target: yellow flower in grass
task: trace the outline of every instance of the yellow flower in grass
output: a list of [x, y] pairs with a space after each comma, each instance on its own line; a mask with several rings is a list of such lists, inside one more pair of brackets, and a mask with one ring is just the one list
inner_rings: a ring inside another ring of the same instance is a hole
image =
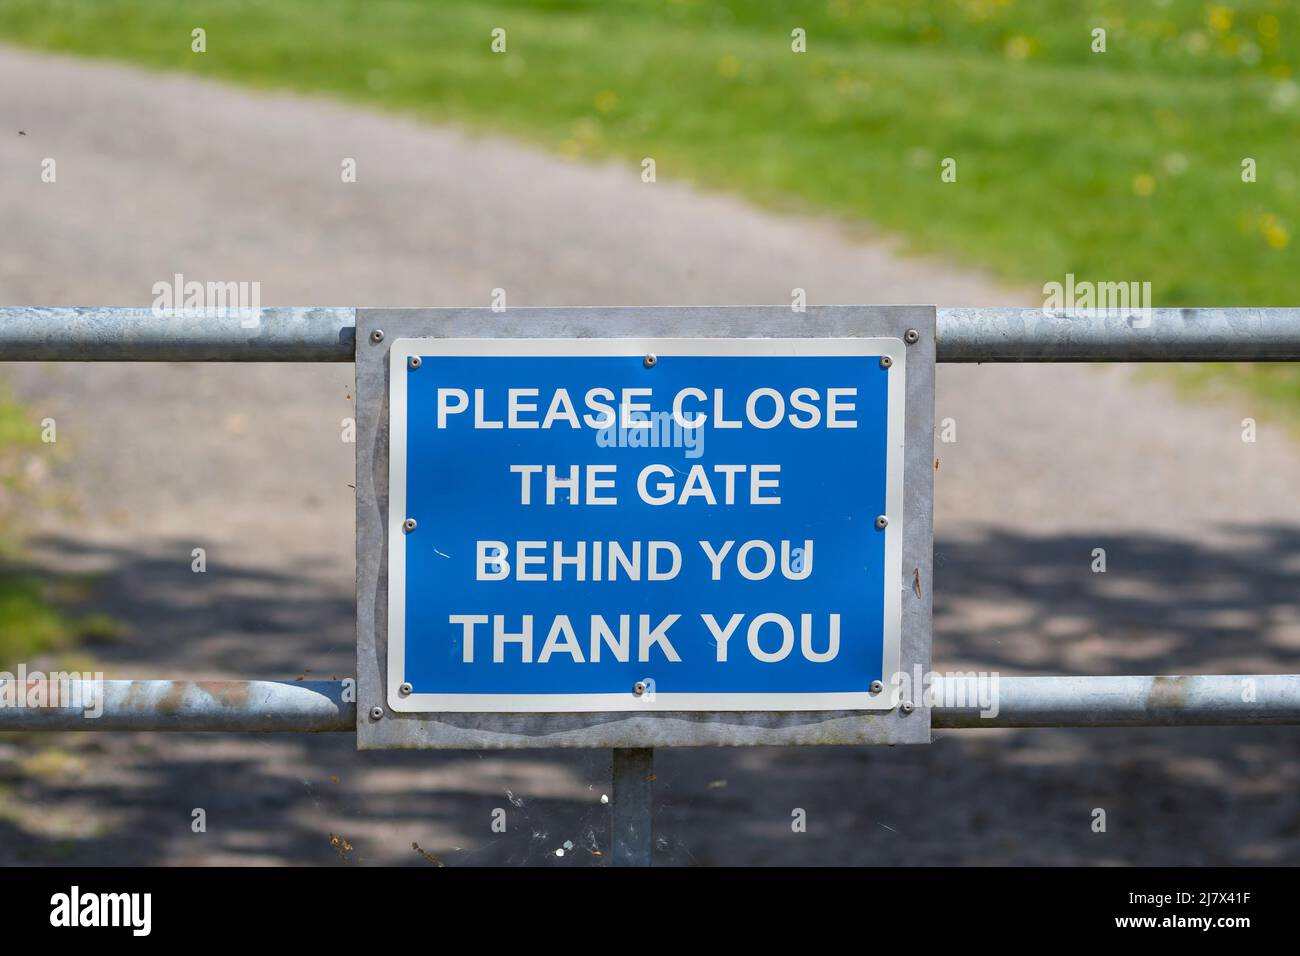
[[1007, 58], [1016, 61], [1022, 61], [1029, 57], [1033, 50], [1033, 43], [1030, 38], [1020, 35], [1015, 35], [1008, 38], [1004, 45], [1004, 52]]
[[1156, 181], [1153, 175], [1145, 173], [1134, 176], [1131, 185], [1132, 190], [1135, 195], [1142, 197], [1147, 197], [1153, 194], [1156, 188]]
[[1290, 232], [1271, 215], [1263, 226], [1263, 233], [1265, 240], [1270, 247], [1276, 250], [1285, 249], [1290, 243]]

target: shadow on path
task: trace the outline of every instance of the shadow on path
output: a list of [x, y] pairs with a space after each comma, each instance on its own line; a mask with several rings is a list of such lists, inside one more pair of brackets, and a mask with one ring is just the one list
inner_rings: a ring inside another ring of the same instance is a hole
[[[657, 756], [656, 859], [679, 864], [1084, 864], [1300, 863], [1300, 734], [1294, 728], [940, 731], [931, 747], [661, 751]], [[469, 753], [356, 753], [351, 736], [110, 734], [6, 735], [0, 739], [0, 863], [136, 863], [499, 864], [602, 865], [608, 861], [608, 752]], [[936, 542], [936, 660], [939, 668], [960, 667], [1027, 673], [1296, 672], [1300, 650], [1300, 608], [1295, 600], [1300, 528], [1234, 528], [1213, 547], [1185, 539], [1024, 535], [968, 528]], [[271, 573], [210, 558], [206, 575], [190, 571], [188, 546], [174, 541], [144, 551], [88, 549], [71, 540], [38, 541], [44, 574], [92, 561], [104, 568], [92, 606], [131, 624], [129, 639], [87, 648], [112, 676], [233, 676], [279, 678], [347, 676], [353, 672], [353, 599], [334, 572]], [[1093, 548], [1105, 548], [1107, 571], [1093, 573]], [[190, 828], [196, 807], [206, 811], [206, 833]], [[797, 809], [806, 813], [806, 833], [791, 829]], [[1098, 808], [1106, 812], [1106, 832], [1092, 830]], [[496, 810], [504, 811], [506, 833], [492, 830]]]

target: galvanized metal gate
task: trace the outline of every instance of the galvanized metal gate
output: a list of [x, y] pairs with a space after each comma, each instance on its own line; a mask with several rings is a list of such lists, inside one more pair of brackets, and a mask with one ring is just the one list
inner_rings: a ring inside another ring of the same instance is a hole
[[[938, 309], [936, 357], [939, 362], [1235, 362], [1300, 361], [1300, 309], [1156, 309], [1144, 318], [1049, 315], [1038, 309]], [[0, 308], [0, 361], [353, 362], [357, 311], [349, 308], [268, 308], [222, 315], [159, 314], [147, 308], [9, 308]], [[932, 725], [940, 728], [1182, 726], [1300, 724], [1300, 675], [999, 677], [997, 715], [982, 712], [975, 675], [950, 677], [932, 705]], [[86, 721], [82, 706], [0, 708], [0, 730], [161, 730], [199, 732], [356, 732], [355, 682], [343, 681], [127, 681], [69, 689], [84, 704], [85, 694], [99, 693], [102, 716]], [[612, 762], [614, 862], [644, 865], [650, 863], [652, 750], [615, 749]]]

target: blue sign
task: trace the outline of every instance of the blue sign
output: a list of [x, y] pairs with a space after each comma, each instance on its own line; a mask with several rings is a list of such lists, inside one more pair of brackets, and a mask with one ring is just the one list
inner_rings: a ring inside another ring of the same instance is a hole
[[398, 712], [516, 712], [887, 709], [890, 695], [879, 691], [899, 669], [905, 345], [894, 338], [676, 339], [398, 339], [390, 350], [389, 703]]

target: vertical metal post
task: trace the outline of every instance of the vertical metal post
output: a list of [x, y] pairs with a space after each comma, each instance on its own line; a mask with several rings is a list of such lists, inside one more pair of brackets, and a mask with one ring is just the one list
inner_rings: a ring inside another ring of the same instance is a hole
[[647, 867], [651, 865], [652, 843], [653, 748], [614, 748], [612, 752], [612, 851], [613, 865]]

